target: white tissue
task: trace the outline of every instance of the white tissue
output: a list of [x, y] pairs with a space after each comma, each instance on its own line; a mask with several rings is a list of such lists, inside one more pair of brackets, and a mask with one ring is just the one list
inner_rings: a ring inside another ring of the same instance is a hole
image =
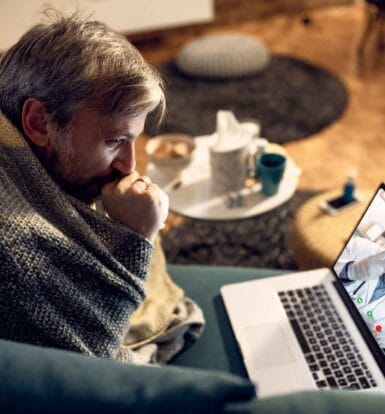
[[217, 122], [216, 126], [217, 140], [215, 144], [211, 147], [214, 151], [223, 152], [243, 147], [249, 143], [251, 136], [243, 129], [241, 125], [237, 120], [232, 111], [221, 110], [217, 112]]

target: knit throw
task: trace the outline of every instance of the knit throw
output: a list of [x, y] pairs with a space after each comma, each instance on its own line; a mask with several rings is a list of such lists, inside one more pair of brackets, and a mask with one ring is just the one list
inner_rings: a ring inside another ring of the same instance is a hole
[[[131, 316], [145, 298], [146, 282], [150, 269], [153, 247], [143, 236], [99, 213], [86, 204], [63, 192], [47, 173], [20, 132], [0, 113], [0, 337], [7, 339], [44, 346], [60, 348], [81, 352], [91, 356], [114, 358], [124, 361], [134, 361], [135, 338], [130, 337], [129, 322]], [[188, 309], [188, 301], [176, 286], [164, 299], [170, 303], [161, 324], [158, 320], [155, 329], [145, 335], [140, 328], [139, 345], [147, 344], [174, 323], [179, 304]], [[165, 358], [155, 358], [153, 353], [141, 358], [140, 362], [165, 362], [173, 353], [168, 352]], [[135, 320], [136, 331], [143, 325], [139, 314]], [[173, 282], [162, 275], [162, 279], [172, 286]], [[186, 321], [197, 309], [193, 303], [194, 311], [185, 316]], [[145, 311], [142, 317], [149, 326], [148, 317]], [[204, 318], [199, 314], [200, 327]], [[186, 334], [184, 328], [179, 334]]]

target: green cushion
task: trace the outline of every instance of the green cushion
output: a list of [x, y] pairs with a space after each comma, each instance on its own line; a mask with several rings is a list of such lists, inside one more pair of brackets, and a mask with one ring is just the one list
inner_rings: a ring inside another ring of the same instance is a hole
[[75, 353], [0, 340], [0, 412], [5, 413], [25, 412], [52, 413], [135, 413], [162, 412], [173, 413], [214, 412], [218, 411], [228, 403], [240, 400], [247, 400], [254, 397], [254, 388], [249, 381], [228, 374], [174, 367], [137, 366], [115, 362], [110, 360], [93, 358]]
[[385, 395], [371, 393], [369, 392], [365, 393], [353, 391], [313, 391], [293, 394], [259, 400], [255, 400], [241, 404], [234, 404], [233, 409], [229, 406], [225, 409], [226, 414], [246, 414], [250, 413], [261, 414], [339, 414], [379, 414], [383, 412], [385, 407]]

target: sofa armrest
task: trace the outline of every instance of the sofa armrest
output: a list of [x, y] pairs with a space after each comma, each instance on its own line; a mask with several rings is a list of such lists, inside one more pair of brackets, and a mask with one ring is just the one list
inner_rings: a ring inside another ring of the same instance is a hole
[[249, 400], [255, 396], [254, 387], [249, 381], [229, 374], [176, 367], [141, 366], [126, 364], [105, 359], [94, 358], [67, 351], [46, 348], [0, 340], [0, 412], [7, 413], [26, 412], [51, 413], [142, 413], [161, 412], [174, 413], [219, 412], [230, 402]]

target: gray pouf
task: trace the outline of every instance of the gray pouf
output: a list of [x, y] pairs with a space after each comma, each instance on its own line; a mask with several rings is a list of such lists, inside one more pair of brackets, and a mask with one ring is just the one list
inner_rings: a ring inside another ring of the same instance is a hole
[[270, 61], [270, 53], [262, 42], [258, 39], [251, 36], [235, 33], [225, 33], [221, 34], [208, 35], [200, 37], [184, 46], [177, 56], [176, 61], [177, 67], [185, 74], [196, 77], [216, 78], [220, 79], [241, 77], [254, 74], [266, 68]]

